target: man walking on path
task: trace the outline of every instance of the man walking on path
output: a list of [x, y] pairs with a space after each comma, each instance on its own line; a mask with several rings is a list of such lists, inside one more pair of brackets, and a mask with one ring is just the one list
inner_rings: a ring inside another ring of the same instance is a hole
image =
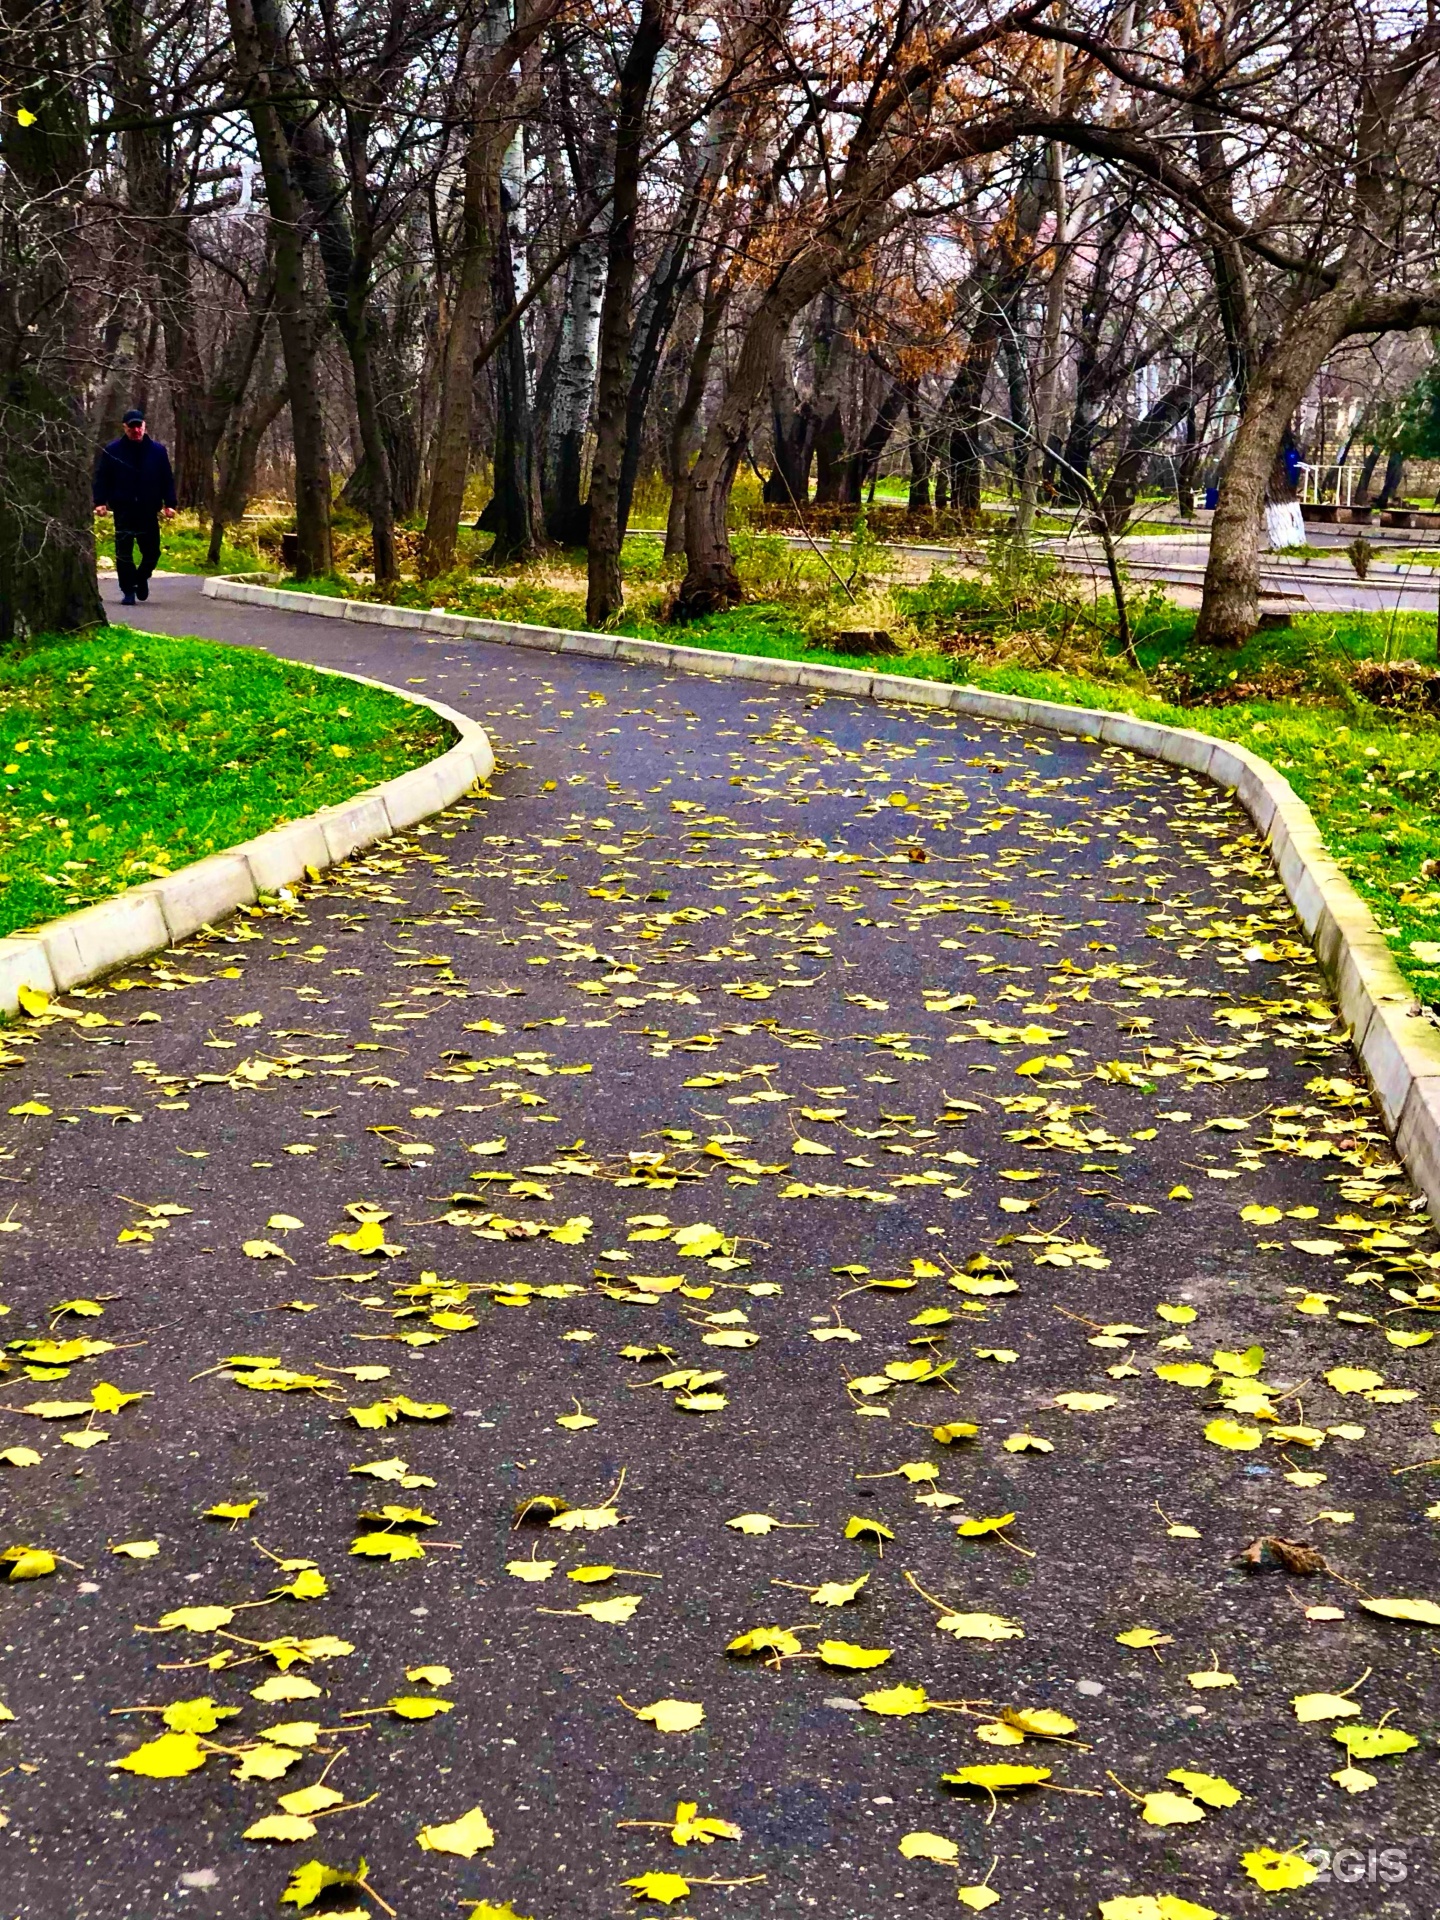
[[[133, 408], [123, 416], [121, 437], [109, 443], [101, 453], [92, 485], [96, 516], [109, 511], [114, 515], [116, 568], [124, 606], [148, 599], [148, 582], [160, 555], [159, 517], [172, 518], [176, 504], [175, 483], [166, 447], [146, 436], [144, 412]], [[138, 544], [139, 560], [137, 567], [132, 545]]]

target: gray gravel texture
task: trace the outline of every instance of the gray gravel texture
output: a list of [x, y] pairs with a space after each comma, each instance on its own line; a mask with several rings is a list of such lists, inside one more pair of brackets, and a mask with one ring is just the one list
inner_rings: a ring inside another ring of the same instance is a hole
[[[370, 1894], [337, 1887], [307, 1910], [439, 1919], [482, 1900], [543, 1920], [653, 1913], [843, 1919], [957, 1910], [957, 1889], [989, 1881], [998, 1920], [1087, 1915], [1120, 1896], [1167, 1895], [1213, 1913], [1396, 1916], [1435, 1912], [1435, 1630], [1367, 1615], [1364, 1596], [1438, 1597], [1432, 1474], [1433, 1364], [1386, 1333], [1423, 1332], [1439, 1259], [1371, 1110], [1319, 976], [1247, 820], [1213, 788], [1122, 752], [954, 717], [212, 605], [173, 579], [135, 617], [411, 684], [482, 719], [502, 761], [493, 790], [269, 908], [63, 1002], [104, 1025], [46, 1016], [0, 1035], [0, 1290], [10, 1348], [0, 1446], [35, 1448], [39, 1465], [0, 1467], [1, 1540], [63, 1555], [56, 1573], [0, 1592], [0, 1908], [7, 1920], [275, 1913], [294, 1867], [368, 1861]], [[152, 1707], [203, 1696], [238, 1709], [209, 1739], [234, 1753], [271, 1725], [312, 1718], [323, 1730], [281, 1781], [236, 1782], [227, 1752], [182, 1779], [139, 1779], [113, 1763], [165, 1729]], [[1353, 1688], [1362, 1716], [1418, 1735], [1418, 1750], [1369, 1762], [1370, 1791], [1343, 1792], [1334, 1721], [1299, 1724], [1290, 1697]], [[891, 1652], [875, 1671], [727, 1656], [729, 1641], [760, 1625]], [[1138, 1801], [1178, 1767], [1225, 1777], [1245, 1798], [1178, 1827], [1146, 1825]], [[348, 1803], [299, 1844], [246, 1842], [243, 1830], [324, 1772]], [[1260, 1846], [1359, 1849], [1301, 1892], [1262, 1894], [1240, 1860]], [[354, 1651], [294, 1664], [319, 1698], [256, 1703], [278, 1637], [338, 1637]], [[16, 1411], [41, 1399], [86, 1400], [100, 1380], [151, 1396], [95, 1418], [103, 1444], [65, 1445], [88, 1424]], [[1306, 1579], [1236, 1568], [1249, 1541], [1311, 1540], [1334, 1571]], [[941, 1775], [987, 1762], [1049, 1767], [1055, 1791], [951, 1792]], [[417, 1846], [419, 1832], [482, 1807], [496, 1839], [470, 1860]], [[1051, 1708], [1078, 1723], [1072, 1740], [992, 1744], [1002, 1710]], [[1255, 1347], [1261, 1370], [1186, 1387], [1153, 1370]], [[662, 1826], [684, 1800], [744, 1833], [679, 1849]], [[925, 1597], [1022, 1626], [1023, 1638], [955, 1639]], [[345, 1410], [400, 1396], [449, 1413], [365, 1432]], [[627, 1711], [670, 1697], [704, 1705], [697, 1730], [665, 1735]], [[169, 1609], [244, 1606], [221, 1631], [148, 1633]], [[225, 1358], [252, 1355], [329, 1385], [261, 1391]], [[332, 1245], [364, 1204], [385, 1211], [386, 1255]], [[898, 1683], [958, 1707], [890, 1717], [858, 1703]], [[325, 1596], [274, 1599], [278, 1559], [314, 1561]], [[682, 1872], [689, 1897], [637, 1909], [627, 1878]], [[426, 1548], [393, 1564], [349, 1552], [377, 1528]], [[619, 1521], [599, 1532], [550, 1528], [545, 1497]], [[955, 1866], [900, 1855], [915, 1830], [954, 1841]], [[412, 1722], [383, 1703], [435, 1692], [454, 1710]], [[67, 1366], [18, 1342], [111, 1341]], [[574, 1611], [621, 1593], [640, 1599], [628, 1624]], [[354, 1475], [357, 1464], [399, 1458], [418, 1487]], [[694, 1412], [665, 1376], [716, 1373]], [[1258, 1438], [1239, 1452], [1204, 1437], [1221, 1417]], [[852, 1603], [818, 1607], [812, 1589], [865, 1577]], [[416, 1500], [435, 1525], [359, 1517]], [[202, 1518], [211, 1503], [255, 1498], [242, 1523]], [[711, 1253], [658, 1233], [709, 1224]], [[785, 1523], [761, 1536], [726, 1526], [748, 1512]], [[1015, 1514], [1001, 1531], [962, 1537], [958, 1523]], [[529, 1558], [557, 1563], [543, 1583], [506, 1572]], [[1167, 1637], [1151, 1650], [1116, 1643], [1138, 1625]], [[591, 1585], [565, 1575], [607, 1561], [623, 1571]], [[438, 1688], [406, 1668], [450, 1666]]]

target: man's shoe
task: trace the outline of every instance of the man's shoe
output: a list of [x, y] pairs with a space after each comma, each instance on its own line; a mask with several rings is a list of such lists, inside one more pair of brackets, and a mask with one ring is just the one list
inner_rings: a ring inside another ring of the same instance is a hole
[[137, 582], [134, 590], [135, 596], [139, 601], [143, 602], [148, 600], [148, 582], [143, 580]]
[[131, 592], [122, 593], [121, 600], [122, 606], [132, 606], [136, 604], [135, 594]]

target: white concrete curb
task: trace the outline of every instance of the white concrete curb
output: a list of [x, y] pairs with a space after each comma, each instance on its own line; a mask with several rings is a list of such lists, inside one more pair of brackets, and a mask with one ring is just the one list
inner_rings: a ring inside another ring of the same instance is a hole
[[949, 708], [989, 719], [1029, 724], [1118, 746], [1183, 767], [1232, 792], [1265, 838], [1285, 889], [1332, 985], [1382, 1116], [1415, 1184], [1440, 1221], [1440, 1031], [1425, 1018], [1367, 908], [1329, 853], [1310, 811], [1276, 769], [1244, 746], [1122, 714], [992, 693], [978, 688], [862, 670], [722, 652], [592, 632], [554, 629], [273, 589], [248, 580], [208, 578], [202, 591], [211, 597], [363, 622], [723, 677], [769, 682], [862, 697]]
[[494, 755], [488, 735], [475, 721], [446, 705], [362, 675], [317, 666], [309, 670], [377, 688], [434, 713], [458, 733], [458, 743], [429, 762], [339, 804], [278, 827], [237, 846], [23, 934], [0, 939], [0, 1013], [14, 1013], [22, 987], [60, 992], [171, 946], [239, 907], [303, 878], [307, 868], [321, 870], [447, 807], [494, 772]]

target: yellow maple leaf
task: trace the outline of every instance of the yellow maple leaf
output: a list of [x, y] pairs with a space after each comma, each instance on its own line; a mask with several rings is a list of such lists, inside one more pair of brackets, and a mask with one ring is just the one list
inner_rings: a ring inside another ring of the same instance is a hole
[[690, 1883], [683, 1877], [672, 1872], [653, 1871], [629, 1878], [621, 1884], [633, 1889], [635, 1900], [652, 1900], [658, 1903], [668, 1905], [686, 1897], [690, 1891]]
[[711, 1845], [718, 1837], [739, 1840], [743, 1837], [742, 1829], [734, 1823], [714, 1816], [699, 1816], [698, 1803], [678, 1802], [670, 1837], [676, 1846], [683, 1846], [693, 1841], [703, 1845]]
[[275, 1813], [263, 1817], [244, 1830], [243, 1838], [252, 1841], [296, 1842], [313, 1838], [317, 1830], [313, 1820], [300, 1815], [285, 1813]]
[[1019, 1623], [988, 1612], [943, 1613], [936, 1620], [937, 1628], [959, 1639], [975, 1639], [993, 1641], [1024, 1638], [1024, 1629]]
[[1266, 1892], [1293, 1890], [1307, 1885], [1317, 1879], [1318, 1869], [1312, 1863], [1293, 1851], [1280, 1852], [1270, 1847], [1262, 1847], [1251, 1851], [1242, 1856], [1241, 1864], [1259, 1887]]
[[1155, 1791], [1143, 1796], [1141, 1818], [1149, 1825], [1166, 1826], [1199, 1822], [1205, 1818], [1203, 1809], [1193, 1800], [1185, 1796], [1164, 1791]]
[[168, 1732], [142, 1744], [119, 1760], [111, 1763], [114, 1768], [150, 1778], [163, 1779], [178, 1778], [198, 1770], [206, 1763], [207, 1751], [195, 1733]]
[[676, 1733], [692, 1731], [703, 1722], [705, 1715], [703, 1704], [671, 1698], [664, 1698], [639, 1709], [629, 1709], [637, 1718], [647, 1721], [662, 1733]]
[[861, 1705], [870, 1712], [889, 1717], [905, 1717], [928, 1712], [930, 1704], [926, 1690], [922, 1687], [901, 1684], [889, 1688], [867, 1692], [860, 1696]]
[[1052, 1769], [1008, 1763], [991, 1763], [963, 1768], [941, 1776], [943, 1783], [962, 1789], [975, 1788], [990, 1792], [1011, 1791], [1041, 1784], [1050, 1778]]
[[905, 1859], [923, 1859], [946, 1865], [955, 1865], [960, 1857], [957, 1843], [947, 1837], [921, 1830], [908, 1833], [898, 1842], [898, 1850]]
[[455, 1855], [467, 1859], [494, 1845], [495, 1836], [482, 1810], [477, 1806], [451, 1823], [425, 1826], [417, 1837], [417, 1844], [424, 1850]]
[[1409, 1598], [1377, 1598], [1361, 1600], [1360, 1604], [1362, 1609], [1388, 1619], [1432, 1626], [1440, 1626], [1440, 1605], [1433, 1601]]
[[819, 1643], [816, 1651], [823, 1664], [841, 1669], [864, 1670], [881, 1666], [892, 1657], [892, 1650], [867, 1648], [841, 1640], [827, 1639]]

